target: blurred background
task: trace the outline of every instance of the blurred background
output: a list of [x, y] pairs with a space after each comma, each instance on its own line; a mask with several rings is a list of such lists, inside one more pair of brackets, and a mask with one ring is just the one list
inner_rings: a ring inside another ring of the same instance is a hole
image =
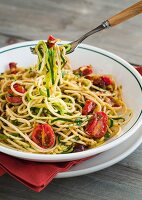
[[[103, 21], [125, 8], [137, 2], [136, 0], [68, 0], [0, 0], [0, 47], [10, 44], [18, 42], [30, 40], [45, 39], [51, 34], [58, 38], [62, 40], [74, 40], [86, 32], [94, 28], [98, 25]], [[84, 43], [91, 44], [98, 47], [103, 48], [117, 54], [126, 60], [133, 63], [142, 64], [142, 15], [140, 15], [118, 26], [100, 33], [94, 35], [85, 40]]]

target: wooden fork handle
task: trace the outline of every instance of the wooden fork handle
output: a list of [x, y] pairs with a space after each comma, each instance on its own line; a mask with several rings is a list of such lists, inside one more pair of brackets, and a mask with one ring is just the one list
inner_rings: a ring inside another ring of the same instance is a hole
[[124, 10], [108, 19], [107, 21], [109, 22], [109, 26], [114, 26], [120, 23], [133, 17], [141, 13], [142, 13], [142, 0], [140, 1]]

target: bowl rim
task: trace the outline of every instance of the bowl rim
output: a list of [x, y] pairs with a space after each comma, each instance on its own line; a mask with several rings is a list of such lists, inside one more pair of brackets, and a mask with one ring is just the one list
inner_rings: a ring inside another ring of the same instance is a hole
[[[72, 153], [68, 154], [54, 154], [56, 155], [50, 154], [44, 154], [36, 153], [24, 152], [6, 147], [2, 146], [0, 146], [0, 151], [9, 155], [24, 159], [34, 160], [35, 161], [37, 160], [51, 162], [57, 162], [81, 159], [87, 157], [89, 157], [107, 150], [112, 148], [118, 145], [127, 139], [135, 133], [141, 125], [142, 123], [140, 119], [142, 119], [142, 108], [141, 111], [137, 119], [132, 125], [124, 134], [117, 138], [115, 140], [93, 149], [86, 150], [81, 152]], [[136, 69], [126, 61], [118, 56], [106, 50], [96, 47], [86, 44], [81, 44], [77, 47], [80, 49], [83, 49], [97, 53], [107, 57], [123, 66], [124, 67], [134, 76], [142, 92], [142, 78], [140, 74], [138, 73]], [[0, 48], [0, 54], [2, 54], [9, 51], [13, 51], [15, 49], [27, 47], [31, 47], [37, 44], [39, 40], [33, 40], [35, 41], [22, 42], [10, 45]], [[71, 41], [63, 41], [59, 44], [66, 44], [70, 42]]]

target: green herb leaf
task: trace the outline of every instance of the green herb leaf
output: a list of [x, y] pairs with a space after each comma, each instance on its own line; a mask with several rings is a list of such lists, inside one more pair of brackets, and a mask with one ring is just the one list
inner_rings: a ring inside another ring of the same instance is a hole
[[46, 89], [47, 95], [47, 97], [50, 97], [50, 94], [49, 89]]
[[19, 137], [19, 133], [13, 133], [10, 135], [17, 137]]
[[42, 69], [41, 68], [42, 63], [39, 63], [38, 70]]
[[58, 142], [61, 143], [63, 142], [60, 140], [62, 140], [62, 136], [60, 134], [58, 137]]
[[79, 118], [78, 117], [75, 121], [75, 123], [79, 126], [83, 125], [82, 124], [82, 120]]
[[69, 119], [59, 118], [57, 118], [51, 121], [52, 123], [59, 120], [64, 121], [71, 122], [75, 122], [73, 120]]
[[122, 120], [124, 123], [125, 119], [126, 118], [120, 117], [116, 117], [118, 118], [113, 118], [113, 120]]
[[84, 105], [83, 102], [82, 104], [81, 102], [80, 105], [83, 109]]
[[60, 79], [58, 82], [58, 86], [60, 86]]
[[35, 107], [32, 107], [30, 108], [31, 110], [34, 114], [38, 114], [39, 112], [39, 108]]
[[113, 119], [110, 118], [109, 121], [109, 128], [111, 128], [112, 127], [114, 122]]
[[111, 136], [111, 135], [108, 131], [104, 136], [105, 140], [108, 140]]
[[16, 119], [11, 121], [13, 125], [17, 126], [23, 124]]
[[70, 153], [73, 152], [73, 146], [71, 145], [67, 147], [66, 150], [63, 151], [62, 154]]
[[28, 92], [26, 95], [28, 101], [29, 103], [31, 99]]
[[75, 139], [77, 141], [80, 139], [79, 136], [76, 136], [72, 139]]
[[0, 140], [6, 140], [8, 137], [6, 135], [2, 134], [0, 134]]
[[29, 116], [25, 119], [30, 120], [33, 118], [30, 116]]

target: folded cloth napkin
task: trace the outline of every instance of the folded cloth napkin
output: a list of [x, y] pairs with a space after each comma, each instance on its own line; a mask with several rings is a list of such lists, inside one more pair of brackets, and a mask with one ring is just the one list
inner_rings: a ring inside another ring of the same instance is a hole
[[[73, 165], [78, 164], [82, 162], [87, 159], [82, 159], [68, 162], [52, 163], [46, 163], [36, 162], [24, 160], [19, 159], [2, 153], [0, 153], [0, 176], [1, 176], [6, 173], [7, 173], [19, 181], [33, 190], [37, 192], [39, 192], [45, 188], [53, 179], [58, 173], [63, 172], [64, 172], [70, 169]], [[141, 75], [142, 75], [142, 66], [137, 66], [134, 68], [136, 68]]]
[[78, 164], [87, 159], [84, 159], [76, 160], [68, 162], [52, 163], [45, 163], [29, 161], [20, 159], [1, 153], [0, 154], [0, 175], [2, 175], [5, 173], [7, 173], [20, 182], [27, 186], [33, 190], [37, 192], [39, 192], [45, 188], [53, 179], [58, 173], [63, 172], [64, 172], [70, 169], [73, 165]]
[[135, 68], [142, 76], [142, 64], [141, 66], [139, 65], [140, 66], [135, 66]]
[[4, 175], [5, 174], [5, 170], [1, 168], [0, 169], [0, 176]]

